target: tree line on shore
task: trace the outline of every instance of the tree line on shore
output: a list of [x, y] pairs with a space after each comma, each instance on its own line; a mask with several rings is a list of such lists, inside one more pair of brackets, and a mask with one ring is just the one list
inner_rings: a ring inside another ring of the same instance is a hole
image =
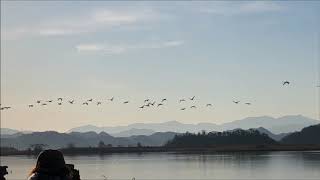
[[[74, 143], [70, 143], [65, 147], [63, 148], [66, 152], [71, 153], [75, 151], [81, 152], [90, 151], [101, 152], [105, 150], [115, 152], [119, 151], [123, 152], [127, 151], [134, 152], [138, 150], [141, 151], [145, 150], [150, 151], [163, 151], [169, 148], [208, 148], [229, 145], [279, 145], [292, 144], [296, 145], [309, 144], [320, 144], [320, 139], [314, 137], [320, 137], [320, 124], [304, 128], [302, 131], [290, 134], [279, 141], [277, 141], [271, 138], [266, 134], [262, 133], [255, 129], [251, 129], [247, 130], [238, 129], [230, 131], [218, 132], [208, 132], [203, 131], [198, 133], [193, 133], [187, 132], [183, 134], [177, 134], [170, 140], [162, 146], [151, 146], [145, 145], [139, 141], [135, 145], [123, 146], [120, 145], [114, 146], [110, 143], [106, 143], [102, 140], [99, 141], [96, 146], [84, 147], [76, 147]], [[39, 143], [40, 144], [31, 144], [29, 148], [23, 151], [23, 153], [36, 154], [43, 150], [47, 148], [48, 145]], [[1, 154], [6, 154], [10, 153], [19, 152], [20, 151], [16, 149], [11, 147], [1, 147]]]

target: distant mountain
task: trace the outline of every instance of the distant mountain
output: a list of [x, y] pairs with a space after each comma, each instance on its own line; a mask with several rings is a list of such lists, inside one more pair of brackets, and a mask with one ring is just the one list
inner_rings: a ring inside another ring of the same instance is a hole
[[187, 124], [181, 123], [177, 121], [170, 121], [162, 123], [137, 123], [126, 126], [104, 127], [98, 127], [90, 125], [73, 128], [67, 132], [83, 132], [94, 131], [98, 133], [101, 132], [106, 132], [110, 134], [115, 134], [119, 133], [123, 131], [129, 131], [132, 129], [139, 129], [150, 130], [156, 132], [167, 132], [167, 131], [180, 133], [189, 132], [198, 132], [204, 130], [208, 132], [215, 131], [222, 131], [235, 129], [239, 128], [242, 129], [246, 129], [263, 127], [275, 134], [286, 133], [297, 131], [299, 131], [304, 127], [320, 123], [320, 121], [312, 119], [299, 115], [293, 116], [286, 116], [278, 118], [268, 117], [270, 116], [255, 117], [251, 117], [231, 122], [218, 125], [219, 124], [209, 123]]
[[280, 133], [287, 133], [291, 132], [298, 131], [307, 126], [308, 126], [320, 123], [320, 121], [312, 119], [299, 115], [294, 115], [296, 116], [290, 115], [292, 116], [284, 116], [279, 118], [275, 118], [267, 116], [257, 117], [251, 117], [240, 120], [235, 121], [228, 123], [226, 123], [222, 125], [224, 131], [225, 130], [239, 128], [243, 129], [256, 128], [263, 127], [267, 129], [273, 133], [279, 134]]
[[3, 134], [7, 135], [11, 135], [19, 132], [20, 131], [8, 128], [1, 128], [0, 134], [3, 135]]
[[204, 129], [210, 131], [212, 131], [218, 128], [218, 125], [210, 123], [189, 124], [185, 124], [175, 121], [167, 121], [169, 122], [159, 123], [139, 123], [131, 124], [127, 126], [104, 127], [99, 127], [91, 125], [88, 125], [74, 128], [69, 130], [68, 132], [83, 132], [94, 131], [98, 133], [101, 132], [106, 132], [110, 134], [116, 134], [125, 131], [129, 131], [132, 129], [139, 129], [150, 130], [156, 132], [175, 132], [182, 133], [188, 131], [192, 132], [196, 132], [200, 131]]
[[142, 135], [138, 136], [124, 137], [114, 137], [104, 132], [97, 133], [95, 132], [88, 132], [82, 133], [78, 132], [64, 133], [60, 133], [52, 131], [48, 131], [44, 132], [36, 132], [29, 134], [23, 134], [19, 136], [15, 137], [5, 138], [1, 137], [0, 143], [1, 147], [13, 147], [17, 149], [25, 149], [29, 148], [33, 144], [44, 144], [49, 145], [45, 148], [60, 148], [67, 147], [71, 144], [77, 147], [96, 147], [101, 140], [106, 144], [111, 144], [114, 146], [135, 146], [139, 143], [145, 146], [160, 146], [164, 144], [169, 140], [173, 138], [176, 133], [168, 132], [163, 132], [155, 133], [149, 136]]
[[260, 132], [260, 133], [268, 135], [269, 137], [277, 141], [280, 141], [281, 139], [291, 133], [286, 133], [274, 134], [268, 130], [262, 127], [260, 127], [258, 128], [254, 129]]
[[1, 134], [1, 138], [15, 138], [24, 134], [25, 133], [17, 132], [19, 133], [11, 134]]
[[1, 136], [4, 135], [13, 135], [19, 133], [24, 133], [25, 134], [33, 132], [31, 131], [21, 131], [13, 129], [7, 128], [1, 128], [0, 131]]
[[304, 128], [299, 132], [295, 132], [285, 137], [281, 140], [282, 143], [289, 144], [320, 144], [320, 124], [316, 124], [318, 125], [315, 125]]
[[151, 135], [155, 133], [155, 131], [148, 129], [140, 129], [132, 128], [132, 129], [119, 132], [120, 133], [115, 133], [111, 134], [112, 136], [117, 137], [127, 137], [139, 135]]

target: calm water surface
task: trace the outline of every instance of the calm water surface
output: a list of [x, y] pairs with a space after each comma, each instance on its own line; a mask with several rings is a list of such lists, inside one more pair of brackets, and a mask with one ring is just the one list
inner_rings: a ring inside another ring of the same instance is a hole
[[[163, 153], [127, 154], [117, 154], [98, 156], [100, 155], [88, 156], [66, 156], [65, 158], [67, 163], [75, 164], [76, 169], [79, 169], [82, 179], [103, 179], [103, 174], [110, 179], [130, 179], [134, 176], [136, 180], [143, 179], [236, 179], [320, 179], [320, 151], [312, 152], [274, 152], [252, 153], [227, 153], [205, 154], [185, 154]], [[9, 157], [1, 157], [1, 165], [8, 165], [11, 172], [6, 179], [26, 179], [27, 175], [31, 168], [35, 165], [36, 157], [30, 156], [11, 156]]]

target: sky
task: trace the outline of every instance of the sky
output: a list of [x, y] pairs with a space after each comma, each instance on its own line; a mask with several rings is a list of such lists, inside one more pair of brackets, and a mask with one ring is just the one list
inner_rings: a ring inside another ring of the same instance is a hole
[[[30, 1], [1, 1], [1, 106], [11, 106], [11, 109], [1, 111], [1, 127], [23, 130], [53, 130], [62, 132], [74, 127], [90, 124], [100, 126], [115, 126], [142, 122], [147, 123], [165, 122], [174, 120], [184, 123], [210, 122], [219, 124], [248, 117], [262, 116], [266, 115], [276, 117], [299, 114], [316, 119], [320, 119], [319, 91], [320, 79], [320, 2], [312, 1], [305, 2], [269, 1], [210, 1], [178, 1], [174, 2], [158, 1], [153, 2], [139, 1], [133, 2], [89, 1], [48, 1], [44, 2]], [[158, 102], [163, 98], [169, 100], [159, 107], [139, 109], [147, 97]], [[36, 100], [54, 100], [46, 106], [36, 105]], [[178, 99], [188, 99], [195, 96], [195, 100], [178, 103]], [[57, 105], [57, 97], [64, 97], [62, 106]], [[95, 101], [88, 106], [81, 104], [91, 98]], [[76, 100], [74, 106], [65, 101], [72, 99]], [[282, 81], [290, 81], [290, 85], [283, 86]], [[96, 101], [102, 101], [101, 107], [96, 105]], [[106, 100], [114, 96], [114, 102]], [[197, 105], [196, 109], [189, 109], [193, 105]], [[240, 100], [239, 105], [231, 102]], [[205, 107], [210, 102], [213, 107]], [[243, 104], [250, 101], [250, 106]], [[128, 100], [129, 104], [122, 104]], [[32, 103], [35, 107], [29, 108]]]

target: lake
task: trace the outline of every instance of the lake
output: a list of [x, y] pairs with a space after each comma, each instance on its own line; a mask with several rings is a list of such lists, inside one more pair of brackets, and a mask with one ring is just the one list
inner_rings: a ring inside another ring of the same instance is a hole
[[[203, 154], [186, 154], [164, 153], [123, 154], [115, 154], [99, 156], [100, 155], [88, 156], [66, 156], [65, 158], [67, 163], [75, 164], [75, 168], [80, 170], [81, 179], [103, 179], [103, 175], [110, 179], [132, 179], [134, 176], [136, 180], [143, 179], [236, 179], [320, 179], [320, 151], [313, 151], [311, 152], [246, 152]], [[7, 179], [26, 179], [28, 173], [35, 164], [37, 158], [33, 156], [1, 156], [1, 165], [8, 165], [11, 172], [7, 175]]]

